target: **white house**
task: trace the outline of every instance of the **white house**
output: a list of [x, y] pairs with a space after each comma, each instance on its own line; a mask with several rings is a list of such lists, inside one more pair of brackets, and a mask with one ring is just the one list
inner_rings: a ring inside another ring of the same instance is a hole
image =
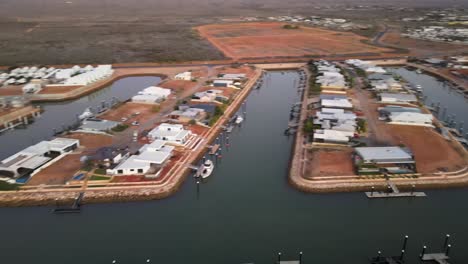
[[165, 100], [171, 94], [171, 90], [169, 89], [154, 86], [150, 86], [141, 91], [136, 95], [132, 97], [132, 102], [143, 103], [151, 103], [149, 104], [159, 103]]
[[329, 108], [334, 108], [351, 109], [353, 106], [349, 100], [348, 99], [340, 98], [335, 98], [333, 99], [322, 99], [321, 102], [322, 107]]
[[22, 87], [23, 94], [24, 93], [36, 93], [40, 91], [42, 87], [41, 84], [35, 83], [29, 83]]
[[213, 86], [216, 87], [228, 87], [233, 86], [234, 81], [232, 80], [220, 80], [218, 79], [213, 81]]
[[316, 130], [314, 134], [314, 142], [333, 143], [348, 143], [350, 139], [354, 136], [354, 132], [345, 131], [341, 131], [326, 129], [322, 129], [324, 130]]
[[190, 136], [191, 132], [183, 128], [183, 125], [177, 124], [173, 124], [163, 123], [149, 132], [148, 137], [153, 140], [161, 140], [166, 141], [170, 143], [178, 145], [182, 145], [186, 143]]
[[78, 139], [60, 138], [56, 138], [50, 141], [42, 141], [23, 150], [5, 159], [0, 162], [0, 176], [15, 178], [20, 177], [26, 174], [30, 173], [49, 162], [54, 158], [65, 153], [70, 152], [79, 147], [80, 143]]
[[398, 93], [380, 93], [379, 95], [381, 103], [405, 103], [403, 104], [411, 103], [419, 101], [418, 100], [416, 96], [412, 94]]
[[186, 71], [188, 72], [183, 72], [176, 75], [174, 77], [175, 80], [183, 80], [190, 81], [192, 78], [191, 72], [190, 72]]
[[166, 142], [161, 140], [156, 140], [150, 144], [144, 145], [139, 151], [139, 155], [133, 155], [124, 160], [119, 164], [115, 167], [107, 170], [107, 173], [113, 175], [129, 175], [144, 174], [153, 173], [159, 175], [161, 166], [171, 158], [174, 147], [166, 145]]
[[397, 124], [415, 125], [424, 126], [428, 126], [432, 127], [433, 117], [431, 114], [426, 114], [411, 112], [393, 112], [389, 115], [390, 123]]

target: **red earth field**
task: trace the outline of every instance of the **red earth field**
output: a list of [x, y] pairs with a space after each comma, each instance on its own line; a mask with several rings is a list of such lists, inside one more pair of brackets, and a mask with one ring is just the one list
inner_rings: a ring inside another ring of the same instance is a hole
[[309, 55], [317, 55], [324, 56], [328, 55], [377, 54], [393, 51], [391, 49], [381, 48], [363, 43], [368, 39], [350, 32], [339, 32], [302, 26], [298, 29], [283, 29], [284, 23], [272, 22], [264, 23], [244, 23], [203, 25], [197, 28], [201, 35], [207, 39], [227, 56], [234, 59], [247, 58], [276, 57], [297, 57]]

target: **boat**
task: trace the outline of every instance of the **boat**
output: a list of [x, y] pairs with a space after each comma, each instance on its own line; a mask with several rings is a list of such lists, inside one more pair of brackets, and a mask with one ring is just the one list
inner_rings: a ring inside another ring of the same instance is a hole
[[94, 117], [94, 115], [90, 108], [88, 108], [90, 107], [86, 108], [84, 112], [80, 115], [79, 114], [79, 119], [82, 120]]
[[416, 73], [421, 74], [422, 74], [422, 70], [421, 69], [417, 69], [416, 72]]
[[202, 178], [206, 178], [210, 176], [212, 174], [214, 167], [214, 165], [212, 161], [208, 159], [203, 163], [201, 170], [200, 175]]
[[244, 119], [243, 118], [242, 116], [238, 115], [236, 119], [235, 118], [235, 123], [238, 124], [242, 123]]

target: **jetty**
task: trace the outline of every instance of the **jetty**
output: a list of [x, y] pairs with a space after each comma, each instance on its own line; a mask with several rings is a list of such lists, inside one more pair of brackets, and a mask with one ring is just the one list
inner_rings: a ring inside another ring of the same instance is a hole
[[53, 210], [53, 212], [57, 214], [70, 213], [80, 213], [81, 207], [81, 203], [84, 196], [84, 192], [80, 192], [78, 196], [77, 198], [76, 196], [74, 203], [73, 202], [72, 206], [66, 207], [58, 207]]
[[431, 253], [426, 253], [427, 247], [428, 246], [423, 245], [422, 251], [420, 255], [420, 260], [424, 263], [432, 263], [445, 264], [449, 264], [448, 259], [449, 261], [449, 253], [452, 246], [449, 242], [450, 236], [448, 233], [445, 237], [444, 243], [442, 249], [443, 252]]
[[413, 197], [426, 197], [426, 194], [423, 192], [416, 192], [414, 191], [415, 187], [413, 184], [412, 189], [410, 192], [400, 192], [400, 191], [394, 183], [390, 181], [387, 181], [387, 191], [374, 191], [374, 187], [371, 188], [373, 189], [369, 192], [365, 192], [366, 196], [370, 199], [377, 198], [392, 198]]
[[216, 144], [212, 146], [209, 146], [210, 150], [209, 154], [212, 155], [216, 154], [216, 153], [218, 150], [220, 146], [219, 144]]

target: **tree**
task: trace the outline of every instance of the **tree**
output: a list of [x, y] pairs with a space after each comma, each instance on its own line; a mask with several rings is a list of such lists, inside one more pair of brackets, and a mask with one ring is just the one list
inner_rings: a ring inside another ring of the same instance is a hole
[[311, 121], [310, 119], [306, 121], [304, 125], [304, 129], [303, 127], [305, 133], [312, 133], [314, 129], [314, 125], [312, 121], [312, 119]]

